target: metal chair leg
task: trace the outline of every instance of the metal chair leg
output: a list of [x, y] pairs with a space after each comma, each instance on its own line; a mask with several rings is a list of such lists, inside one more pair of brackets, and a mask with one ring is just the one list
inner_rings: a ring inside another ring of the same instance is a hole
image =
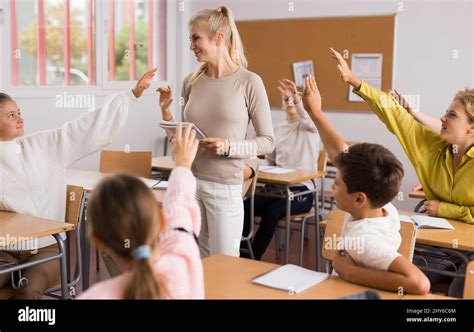
[[96, 247], [96, 270], [99, 271], [100, 271], [100, 261], [99, 254], [100, 254], [98, 249]]

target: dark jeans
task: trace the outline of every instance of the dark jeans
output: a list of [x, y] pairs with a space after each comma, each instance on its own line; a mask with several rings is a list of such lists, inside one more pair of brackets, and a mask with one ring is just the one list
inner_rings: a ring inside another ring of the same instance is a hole
[[[255, 196], [254, 214], [261, 217], [260, 225], [252, 241], [252, 248], [254, 253], [255, 259], [260, 260], [271, 240], [275, 232], [279, 220], [286, 218], [286, 199], [276, 198]], [[307, 213], [311, 208], [313, 203], [313, 192], [302, 196], [296, 197], [291, 201], [291, 214]], [[244, 225], [243, 234], [247, 235], [250, 228], [250, 201], [249, 199], [244, 202]], [[291, 188], [292, 193], [296, 193], [309, 190], [306, 186], [296, 186]], [[272, 187], [274, 186], [268, 185], [266, 187]]]

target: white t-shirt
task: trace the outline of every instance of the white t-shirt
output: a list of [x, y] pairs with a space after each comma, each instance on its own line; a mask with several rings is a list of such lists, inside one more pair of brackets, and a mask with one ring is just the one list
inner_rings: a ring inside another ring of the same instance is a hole
[[344, 248], [350, 255], [357, 265], [376, 270], [380, 270], [387, 271], [391, 263], [399, 256], [398, 249], [401, 243], [400, 226], [400, 219], [396, 208], [390, 202], [383, 207], [385, 217], [368, 218], [352, 221], [352, 216], [347, 213], [342, 234], [344, 238]]

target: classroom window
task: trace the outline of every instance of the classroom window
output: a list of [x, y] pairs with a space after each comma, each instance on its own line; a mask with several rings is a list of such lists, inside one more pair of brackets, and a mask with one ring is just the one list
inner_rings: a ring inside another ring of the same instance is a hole
[[[108, 74], [104, 81], [129, 81], [138, 79], [147, 68], [161, 66], [158, 79], [164, 80], [165, 74], [165, 0], [9, 0], [10, 11], [11, 73], [11, 86], [78, 86], [103, 85], [104, 82], [97, 82], [98, 70], [105, 67]], [[107, 46], [101, 49], [97, 45], [97, 33], [103, 33], [103, 42]], [[100, 5], [104, 10], [98, 11]]]

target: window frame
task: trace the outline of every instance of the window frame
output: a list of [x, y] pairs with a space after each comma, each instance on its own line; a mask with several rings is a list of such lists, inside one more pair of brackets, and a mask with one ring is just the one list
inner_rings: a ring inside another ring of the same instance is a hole
[[[54, 86], [42, 86], [38, 85], [34, 86], [14, 86], [11, 82], [12, 75], [11, 66], [11, 21], [10, 0], [0, 0], [0, 9], [3, 13], [3, 20], [0, 24], [0, 41], [1, 45], [5, 45], [4, 51], [0, 52], [0, 66], [7, 69], [0, 77], [0, 89], [11, 95], [16, 99], [29, 98], [49, 98], [65, 92], [73, 94], [93, 94], [97, 96], [104, 96], [111, 93], [131, 89], [135, 85], [135, 81], [108, 81], [108, 61], [107, 18], [106, 14], [108, 1], [98, 0], [94, 1], [95, 16], [94, 19], [96, 34], [96, 46], [94, 59], [96, 64], [95, 73], [95, 85], [90, 85], [74, 86], [70, 85]], [[175, 0], [164, 0], [165, 11], [162, 16], [166, 21], [165, 46], [165, 57], [166, 77], [164, 81], [153, 81], [150, 88], [145, 94], [149, 94], [159, 86], [169, 85], [175, 73], [175, 66], [171, 66], [171, 59], [175, 58], [175, 52], [173, 49], [172, 41], [176, 39], [177, 34], [176, 27], [168, 23], [176, 21], [177, 13]], [[159, 34], [154, 33], [154, 64], [156, 64]], [[159, 10], [159, 6], [157, 2], [153, 7], [153, 11], [156, 18]], [[157, 31], [158, 24], [158, 20], [153, 20], [154, 31]]]

